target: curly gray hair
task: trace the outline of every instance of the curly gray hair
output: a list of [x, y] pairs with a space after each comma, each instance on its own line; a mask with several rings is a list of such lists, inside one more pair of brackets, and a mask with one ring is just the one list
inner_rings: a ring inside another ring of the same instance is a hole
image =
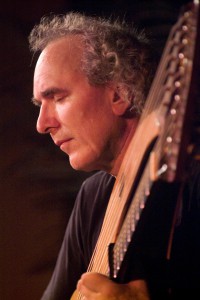
[[136, 115], [140, 115], [155, 71], [155, 61], [152, 57], [152, 51], [144, 32], [140, 32], [123, 22], [107, 20], [99, 17], [91, 17], [78, 13], [71, 12], [65, 15], [51, 16], [42, 18], [40, 24], [36, 25], [31, 32], [29, 38], [30, 48], [34, 53], [42, 50], [50, 43], [55, 40], [68, 35], [79, 35], [81, 36], [85, 46], [83, 50], [82, 67], [91, 85], [104, 85], [110, 82], [116, 83], [118, 89], [118, 93], [125, 99], [130, 102], [131, 109]]

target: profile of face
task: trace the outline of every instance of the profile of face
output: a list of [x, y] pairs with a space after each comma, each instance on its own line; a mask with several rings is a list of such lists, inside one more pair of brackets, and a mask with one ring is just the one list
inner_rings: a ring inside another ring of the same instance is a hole
[[70, 163], [73, 168], [79, 170], [89, 171], [102, 169], [108, 171], [112, 170], [115, 161], [123, 145], [125, 138], [126, 127], [122, 116], [127, 109], [128, 103], [117, 97], [114, 88], [110, 86], [96, 86], [90, 85], [86, 76], [81, 69], [82, 44], [77, 37], [65, 37], [57, 40], [51, 43], [42, 51], [35, 67], [34, 80], [34, 102], [40, 106], [40, 110], [37, 122], [37, 129], [39, 133], [49, 133], [55, 144], [69, 156]]

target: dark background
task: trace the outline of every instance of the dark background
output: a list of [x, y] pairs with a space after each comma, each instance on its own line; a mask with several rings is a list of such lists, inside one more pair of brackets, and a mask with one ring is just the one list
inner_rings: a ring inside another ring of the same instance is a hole
[[31, 104], [33, 68], [32, 60], [28, 45], [27, 38], [32, 27], [44, 14], [55, 13], [63, 13], [71, 10], [83, 12], [90, 15], [113, 16], [122, 18], [135, 23], [138, 27], [146, 29], [159, 53], [161, 54], [170, 29], [177, 19], [180, 8], [185, 1], [154, 0], [148, 1], [140, 1], [112, 0], [106, 1], [48, 0], [32, 1], [20, 0], [16, 1], [6, 0], [0, 5], [0, 33], [1, 37], [0, 54], [0, 130], [1, 134], [0, 149], [0, 300], [35, 300], [39, 299], [48, 282], [51, 275], [77, 191], [82, 181], [88, 174], [74, 171], [70, 168], [67, 157], [54, 146], [48, 136], [41, 136], [35, 132], [35, 126], [38, 110]]

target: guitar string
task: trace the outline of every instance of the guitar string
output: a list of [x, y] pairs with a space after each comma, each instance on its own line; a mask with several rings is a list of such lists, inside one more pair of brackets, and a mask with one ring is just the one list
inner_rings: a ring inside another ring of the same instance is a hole
[[[149, 111], [154, 107], [158, 105], [159, 101], [159, 99], [155, 102], [154, 103], [151, 99], [155, 99], [154, 96], [155, 96], [157, 92], [156, 87], [157, 86], [164, 80], [165, 80], [164, 72], [163, 72], [166, 68], [166, 61], [168, 61], [168, 56], [167, 58], [162, 64], [159, 72], [161, 76], [157, 76], [158, 80], [156, 80], [151, 93], [149, 97], [150, 97], [150, 100], [147, 104], [146, 109], [143, 116], [145, 118]], [[109, 220], [112, 216], [112, 221], [109, 221], [107, 226], [104, 230], [106, 234], [106, 241], [109, 240], [109, 237], [112, 236], [112, 226], [113, 223], [116, 224], [117, 218], [116, 219], [116, 214], [114, 214], [114, 220], [113, 217], [112, 208], [115, 207], [118, 202], [118, 196], [119, 192], [118, 189], [116, 192], [116, 196], [112, 197], [115, 199], [116, 197], [116, 201], [111, 201], [114, 203], [110, 206], [111, 209], [108, 214], [108, 218]], [[100, 256], [97, 255], [99, 263], [96, 270], [97, 271], [100, 269], [102, 261], [105, 261], [104, 257], [107, 257], [107, 249], [105, 249], [105, 244], [104, 239], [103, 239], [99, 246], [100, 248]], [[94, 259], [92, 256], [91, 263], [88, 268], [88, 270], [92, 270], [93, 260]], [[128, 162], [126, 167], [125, 165], [125, 169], [124, 173], [126, 174], [126, 169], [128, 166]], [[175, 33], [173, 32], [177, 30], [176, 27], [172, 32], [172, 36], [173, 34]], [[94, 251], [94, 252], [96, 256], [96, 251]], [[168, 48], [166, 52], [170, 51], [168, 50]]]
[[[107, 256], [107, 250], [106, 252], [104, 251], [105, 247], [104, 244], [105, 246], [104, 240], [102, 240], [102, 244], [100, 248], [100, 249], [104, 250], [101, 252], [104, 253], [102, 258], [102, 255], [101, 257], [102, 261], [104, 261], [103, 257]], [[154, 99], [153, 95], [157, 94], [154, 92], [156, 91], [152, 92], [152, 98], [149, 99]], [[110, 224], [111, 226], [110, 221], [108, 227], [106, 227], [106, 230], [110, 228], [112, 227], [110, 226]], [[97, 272], [99, 268], [100, 268], [101, 264], [100, 262], [97, 267]], [[151, 104], [152, 105], [151, 101], [148, 103], [150, 103], [149, 107], [151, 108]], [[109, 214], [109, 215], [114, 213], [112, 213], [112, 208]], [[165, 69], [166, 62], [164, 62], [164, 67]], [[125, 166], [125, 170], [127, 171], [127, 166]], [[115, 206], [114, 201], [113, 203], [114, 204], [110, 207]], [[174, 31], [177, 30], [174, 26]], [[116, 193], [118, 196], [119, 191]], [[112, 233], [108, 230], [109, 234]], [[174, 34], [172, 31], [172, 35]], [[148, 108], [148, 104], [147, 102], [147, 106]], [[93, 259], [92, 257], [91, 262]], [[162, 76], [159, 77], [162, 78]], [[158, 84], [157, 82], [156, 85]], [[144, 115], [145, 117], [145, 112]], [[154, 104], [153, 106], [155, 106]], [[88, 269], [90, 269], [89, 267]], [[80, 297], [79, 299], [81, 299]], [[162, 71], [162, 68], [161, 69]], [[162, 75], [162, 72], [161, 73]], [[110, 219], [110, 216], [109, 217]], [[92, 268], [91, 269], [92, 271]]]

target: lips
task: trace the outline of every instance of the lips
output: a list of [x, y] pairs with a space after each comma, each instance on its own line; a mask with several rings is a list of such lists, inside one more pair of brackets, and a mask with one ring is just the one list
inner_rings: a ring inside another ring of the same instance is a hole
[[72, 140], [72, 138], [68, 138], [68, 139], [57, 141], [55, 141], [55, 144], [60, 147], [65, 143], [67, 143]]

